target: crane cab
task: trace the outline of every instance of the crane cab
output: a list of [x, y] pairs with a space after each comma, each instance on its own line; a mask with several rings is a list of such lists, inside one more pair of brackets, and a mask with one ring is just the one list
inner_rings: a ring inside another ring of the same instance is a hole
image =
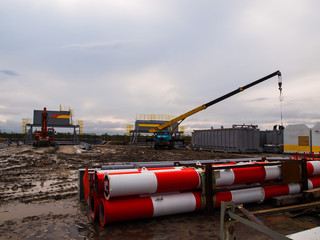
[[164, 148], [173, 149], [174, 147], [174, 142], [172, 141], [171, 134], [169, 130], [160, 130], [155, 133], [155, 141], [154, 148], [157, 149], [166, 149]]

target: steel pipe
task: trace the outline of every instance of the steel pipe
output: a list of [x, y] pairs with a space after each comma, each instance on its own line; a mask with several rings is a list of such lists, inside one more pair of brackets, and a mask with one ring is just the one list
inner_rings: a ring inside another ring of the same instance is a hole
[[90, 204], [89, 202], [90, 208], [90, 215], [92, 219], [92, 220], [97, 221], [99, 220], [99, 211], [100, 203], [102, 199], [102, 197], [92, 196], [90, 196]]
[[307, 161], [307, 172], [308, 176], [320, 175], [320, 161]]
[[182, 168], [178, 169], [158, 170], [149, 171], [145, 169], [138, 173], [126, 174], [112, 174], [106, 173], [104, 179], [104, 190], [106, 194], [106, 198], [109, 199], [113, 197], [117, 197], [134, 195], [153, 194], [153, 193], [166, 192], [183, 191], [188, 190], [199, 189], [201, 185], [201, 179], [199, 174], [203, 169], [197, 170], [193, 168]]
[[[217, 192], [214, 197], [214, 207], [220, 207], [222, 201], [226, 202], [233, 201], [237, 204], [243, 203], [256, 202], [261, 202], [276, 196], [296, 194], [301, 192], [301, 187], [299, 183], [292, 183], [288, 184], [274, 185], [252, 188], [237, 190], [221, 192]], [[320, 187], [320, 176], [316, 176], [308, 178], [308, 188], [309, 190]]]
[[133, 196], [120, 198], [116, 198], [108, 200], [104, 199], [100, 202], [100, 222], [103, 227], [108, 223], [123, 221], [160, 216], [183, 213], [195, 211], [200, 210], [202, 206], [201, 199], [201, 192], [186, 192], [182, 193], [159, 194], [148, 196]]
[[281, 166], [260, 166], [262, 167], [256, 166], [258, 167], [237, 168], [223, 169], [219, 170], [215, 170], [215, 180], [216, 186], [222, 186], [235, 185], [247, 183], [258, 183], [273, 180], [279, 179], [281, 176]]

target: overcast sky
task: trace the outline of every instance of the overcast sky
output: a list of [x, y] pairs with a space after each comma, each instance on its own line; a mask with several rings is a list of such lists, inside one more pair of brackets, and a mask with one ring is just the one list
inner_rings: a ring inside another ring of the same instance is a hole
[[[72, 107], [76, 120], [84, 120], [84, 133], [124, 133], [128, 124], [134, 124], [137, 114], [165, 114], [177, 116], [208, 102], [239, 87], [279, 70], [282, 72], [283, 88], [283, 125], [298, 123], [313, 124], [320, 121], [319, 101], [320, 79], [320, 0], [284, 1], [266, 1], [161, 0], [0, 0], [0, 131], [5, 132], [21, 132], [22, 118], [33, 118], [33, 109], [59, 110], [59, 105]], [[186, 119], [182, 124], [188, 131], [221, 126], [230, 127], [234, 124], [257, 124], [262, 129], [272, 129], [273, 125], [280, 124], [280, 108], [278, 79], [275, 77], [215, 105]]]

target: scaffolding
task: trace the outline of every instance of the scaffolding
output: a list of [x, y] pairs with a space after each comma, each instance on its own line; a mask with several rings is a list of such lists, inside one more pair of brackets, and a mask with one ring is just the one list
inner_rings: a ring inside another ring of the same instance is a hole
[[70, 113], [70, 124], [74, 124], [73, 118], [74, 114], [73, 108], [72, 110], [70, 107], [71, 106], [62, 106], [60, 103], [60, 107], [59, 105], [60, 109], [60, 111], [69, 111]]
[[129, 124], [127, 124], [126, 129], [126, 135], [129, 136], [130, 136], [130, 133], [133, 128], [133, 125]]
[[22, 134], [26, 134], [27, 133], [27, 129], [26, 131], [27, 128], [26, 125], [30, 123], [31, 123], [31, 119], [29, 118], [22, 118]]
[[178, 127], [180, 128], [180, 132], [182, 132], [182, 137], [185, 137], [185, 127], [183, 126]]
[[169, 121], [176, 117], [173, 115], [156, 114], [137, 114], [136, 119], [137, 120], [162, 120]]
[[79, 126], [79, 135], [83, 135], [83, 120], [78, 120], [77, 123]]

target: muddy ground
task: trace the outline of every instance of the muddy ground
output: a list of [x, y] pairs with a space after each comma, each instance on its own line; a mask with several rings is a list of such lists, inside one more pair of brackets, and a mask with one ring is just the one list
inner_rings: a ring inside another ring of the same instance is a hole
[[[167, 150], [161, 151], [143, 147], [124, 145], [107, 144], [102, 146], [93, 146], [93, 150], [81, 152], [76, 146], [61, 146], [46, 148], [35, 148], [27, 145], [6, 147], [0, 149], [0, 239], [217, 239], [219, 235], [220, 218], [218, 208], [212, 216], [208, 216], [205, 212], [200, 212], [111, 224], [104, 228], [91, 220], [89, 213], [89, 207], [82, 203], [78, 202], [78, 169], [87, 167], [92, 168], [98, 168], [109, 163], [118, 162], [166, 161], [220, 159], [271, 156], [276, 156], [272, 154], [255, 155], [241, 154], [230, 154], [210, 152], [200, 152], [189, 150]], [[315, 227], [320, 225], [319, 212], [292, 217], [291, 213], [270, 215], [258, 218], [272, 229], [284, 235]], [[237, 223], [236, 228], [237, 239], [270, 239], [262, 234]], [[272, 206], [268, 202], [261, 205], [250, 205], [244, 206], [251, 210], [261, 209]]]

